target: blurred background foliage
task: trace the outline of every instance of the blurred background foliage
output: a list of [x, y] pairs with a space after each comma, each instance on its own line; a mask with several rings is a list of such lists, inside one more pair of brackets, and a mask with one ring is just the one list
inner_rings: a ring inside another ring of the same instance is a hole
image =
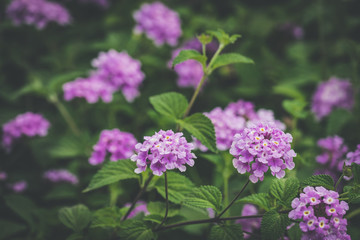
[[[102, 130], [115, 128], [133, 133], [140, 142], [142, 137], [160, 129], [174, 128], [167, 119], [161, 118], [151, 107], [148, 100], [150, 96], [169, 91], [178, 91], [190, 98], [193, 92], [192, 88], [182, 89], [176, 86], [176, 73], [167, 67], [173, 48], [168, 46], [156, 47], [147, 37], [133, 35], [134, 22], [132, 15], [145, 1], [134, 0], [130, 1], [112, 0], [108, 9], [90, 5], [80, 4], [75, 1], [58, 1], [68, 8], [73, 18], [72, 24], [64, 27], [53, 24], [40, 31], [32, 26], [13, 26], [10, 20], [6, 18], [5, 10], [10, 1], [2, 0], [0, 6], [0, 123], [3, 124], [21, 113], [28, 111], [42, 113], [51, 123], [49, 135], [43, 138], [25, 139], [17, 143], [10, 155], [0, 149], [0, 169], [8, 172], [9, 182], [24, 179], [30, 184], [23, 196], [13, 196], [7, 186], [1, 182], [0, 217], [1, 239], [14, 239], [64, 239], [72, 232], [61, 225], [57, 217], [58, 208], [84, 202], [92, 211], [109, 204], [108, 189], [102, 189], [85, 194], [81, 193], [99, 167], [90, 166], [87, 160]], [[360, 141], [360, 104], [359, 93], [352, 112], [337, 110], [320, 122], [316, 121], [310, 110], [312, 96], [318, 84], [332, 76], [348, 79], [352, 82], [355, 92], [359, 92], [360, 31], [359, 0], [316, 0], [312, 1], [296, 0], [223, 0], [173, 0], [162, 2], [180, 14], [183, 33], [180, 44], [207, 30], [222, 29], [232, 34], [241, 33], [242, 38], [226, 48], [224, 52], [238, 52], [255, 60], [255, 65], [231, 65], [214, 72], [207, 83], [194, 106], [192, 112], [207, 112], [218, 106], [224, 107], [230, 102], [242, 99], [254, 102], [257, 109], [264, 108], [274, 110], [276, 118], [288, 124], [287, 130], [295, 136], [294, 146], [299, 155], [295, 160], [297, 167], [296, 173], [299, 178], [310, 176], [319, 165], [315, 161], [315, 156], [321, 151], [316, 145], [317, 139], [336, 134], [345, 139], [345, 143], [353, 150]], [[129, 104], [120, 93], [116, 91], [113, 102], [106, 104], [101, 101], [89, 105], [83, 98], [67, 102], [63, 100], [62, 84], [86, 75], [91, 71], [91, 60], [97, 57], [99, 52], [110, 49], [123, 50], [142, 62], [142, 69], [146, 77], [140, 89], [142, 95]], [[195, 167], [185, 173], [195, 184], [214, 184], [221, 188], [221, 177], [217, 177], [221, 171], [205, 160], [207, 156], [199, 154]], [[44, 182], [41, 176], [48, 168], [66, 168], [77, 175], [81, 181], [77, 187], [64, 184], [52, 185]], [[125, 181], [119, 184], [119, 206], [132, 200], [138, 191], [137, 184], [129, 184]], [[59, 102], [70, 112], [80, 130], [80, 134], [74, 134], [58, 110]], [[180, 238], [200, 239], [206, 226], [188, 226]], [[246, 179], [236, 174], [230, 181], [230, 197]], [[291, 32], [281, 26], [291, 23], [303, 28], [303, 36], [297, 39]], [[360, 239], [360, 231], [355, 229], [360, 218], [354, 218], [349, 227], [349, 232], [354, 239]], [[248, 190], [252, 192], [263, 191], [270, 185], [266, 180]], [[91, 229], [90, 239], [105, 239], [100, 230]], [[184, 209], [185, 213], [198, 219], [201, 214]], [[149, 192], [147, 198], [152, 199], [160, 198], [153, 192]], [[171, 233], [171, 239], [177, 239], [179, 229]], [[16, 236], [11, 232], [20, 232]]]

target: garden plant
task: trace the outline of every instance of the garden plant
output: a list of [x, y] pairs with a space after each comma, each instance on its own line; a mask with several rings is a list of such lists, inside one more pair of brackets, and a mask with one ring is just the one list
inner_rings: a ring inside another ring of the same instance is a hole
[[356, 34], [360, 28], [359, 1], [310, 1], [292, 0], [220, 1], [216, 0], [200, 1], [32, 0], [7, 0], [0, 2], [0, 121], [2, 125], [0, 159], [0, 239], [79, 239], [98, 240], [206, 239], [215, 240], [264, 239], [277, 240], [360, 239], [360, 83], [359, 79], [360, 39]]

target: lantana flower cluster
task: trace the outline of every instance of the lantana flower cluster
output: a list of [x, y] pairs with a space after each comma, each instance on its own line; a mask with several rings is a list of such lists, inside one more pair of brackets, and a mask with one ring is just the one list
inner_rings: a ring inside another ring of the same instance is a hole
[[[202, 78], [204, 74], [203, 70], [203, 66], [197, 61], [191, 59], [175, 65], [174, 69], [178, 76], [177, 83], [178, 87], [192, 87], [196, 89]], [[202, 45], [197, 38], [194, 38], [185, 42], [182, 47], [175, 49], [172, 53], [172, 59], [168, 63], [168, 67], [170, 68], [172, 67], [172, 63], [176, 56], [183, 50], [195, 50], [202, 53]], [[206, 52], [210, 55], [214, 53], [218, 47], [218, 44], [213, 40], [212, 42], [206, 45]]]
[[[177, 83], [178, 87], [192, 87], [196, 89], [202, 78], [204, 74], [203, 70], [203, 66], [198, 61], [190, 59], [183, 62], [175, 65], [174, 69], [178, 76]], [[191, 49], [192, 48], [182, 47], [177, 49], [172, 52], [172, 60], [168, 63], [169, 68], [171, 67], [173, 60], [179, 54], [181, 50]]]
[[[237, 102], [231, 102], [223, 111], [219, 106], [208, 113], [204, 113], [212, 122], [214, 126], [215, 130], [217, 146], [219, 150], [229, 150], [234, 139], [235, 134], [241, 133], [244, 128], [250, 125], [257, 124], [255, 123], [265, 122], [269, 125], [279, 128], [281, 130], [285, 130], [285, 125], [280, 121], [275, 119], [273, 111], [264, 109], [259, 109], [256, 113], [254, 104], [250, 102], [242, 100], [238, 100]], [[195, 146], [202, 151], [207, 151], [208, 149], [201, 144], [199, 140], [195, 139], [194, 142]]]
[[76, 97], [83, 97], [90, 103], [96, 103], [100, 97], [105, 102], [112, 102], [112, 94], [117, 91], [121, 90], [125, 98], [128, 102], [132, 102], [139, 94], [138, 88], [144, 79], [145, 75], [141, 70], [141, 62], [130, 57], [125, 51], [121, 52], [112, 49], [107, 52], [100, 52], [99, 56], [92, 61], [92, 66], [96, 68], [88, 78], [81, 78], [74, 80], [76, 81], [69, 82], [63, 85], [64, 95], [65, 100], [70, 100]]
[[285, 173], [284, 169], [292, 170], [295, 166], [293, 159], [296, 155], [293, 149], [291, 149], [292, 136], [288, 133], [286, 134], [278, 128], [269, 124], [263, 123], [258, 123], [244, 129], [241, 134], [236, 134], [230, 150], [230, 154], [234, 155], [233, 164], [240, 174], [243, 174], [249, 171], [250, 175], [249, 180], [255, 184], [258, 180], [262, 181], [264, 178], [264, 174], [270, 168], [272, 175], [280, 179], [284, 177]]
[[114, 161], [130, 158], [134, 154], [135, 146], [137, 143], [137, 141], [133, 135], [133, 134], [127, 132], [123, 132], [118, 129], [111, 130], [103, 130], [100, 135], [99, 141], [93, 146], [93, 152], [88, 162], [92, 165], [97, 165], [103, 163], [108, 151], [111, 155], [109, 160]]
[[166, 6], [161, 2], [157, 1], [157, 2], [143, 4], [133, 15], [136, 22], [136, 25], [134, 31], [137, 34], [145, 33], [149, 39], [153, 40], [157, 47], [166, 43], [174, 47], [177, 44], [178, 40], [182, 33], [181, 26], [181, 22], [179, 17], [177, 13]]
[[55, 22], [61, 25], [65, 25], [70, 23], [71, 17], [67, 10], [62, 6], [60, 4], [49, 1], [43, 0], [13, 0], [7, 8], [7, 14], [12, 20], [15, 25], [25, 24], [30, 25], [35, 25], [38, 29], [42, 29], [46, 27], [49, 22]]
[[[242, 230], [251, 233], [255, 231], [253, 230], [259, 229], [261, 225], [261, 218], [254, 218], [252, 219], [237, 219], [235, 223], [241, 224]], [[259, 214], [257, 209], [254, 205], [250, 204], [245, 204], [243, 207], [241, 214], [241, 216], [250, 216]], [[244, 233], [244, 237], [245, 239], [250, 238], [251, 235]]]
[[63, 85], [64, 95], [64, 100], [69, 101], [77, 97], [81, 97], [85, 98], [88, 103], [93, 103], [97, 102], [100, 98], [106, 103], [111, 102], [113, 98], [113, 94], [116, 90], [112, 86], [95, 76], [92, 76], [88, 78], [79, 78], [71, 82], [66, 83]]
[[12, 145], [15, 139], [22, 137], [23, 135], [31, 137], [37, 136], [46, 136], [48, 132], [50, 125], [49, 121], [45, 119], [42, 115], [30, 112], [26, 112], [26, 113], [16, 116], [16, 118], [6, 123], [2, 127], [3, 133], [2, 144], [6, 150], [10, 151]]
[[[150, 214], [150, 213], [147, 208], [147, 203], [141, 200], [137, 202], [135, 207], [130, 213], [127, 218], [128, 219], [130, 219], [141, 213], [144, 213], [145, 216]], [[126, 207], [131, 207], [131, 203], [127, 203], [123, 206]]]
[[329, 168], [328, 170], [333, 171], [342, 171], [344, 162], [345, 160], [345, 155], [348, 151], [348, 147], [344, 144], [344, 140], [341, 137], [337, 136], [330, 137], [332, 136], [326, 138], [318, 140], [318, 146], [322, 148], [324, 152], [320, 155], [316, 157], [316, 161], [321, 164], [328, 164]]
[[304, 188], [303, 193], [300, 194], [300, 198], [295, 198], [291, 204], [293, 209], [289, 214], [289, 219], [301, 219], [300, 228], [304, 233], [302, 239], [350, 239], [350, 236], [346, 234], [347, 227], [347, 220], [343, 217], [349, 208], [347, 203], [344, 201], [339, 201], [339, 194], [334, 191], [328, 190], [323, 187], [311, 187], [309, 186]]
[[351, 110], [354, 104], [354, 92], [351, 84], [349, 80], [345, 80], [339, 79], [335, 77], [331, 77], [328, 81], [321, 83], [318, 87], [313, 97], [312, 102], [312, 111], [315, 115], [318, 120], [320, 120], [324, 117], [329, 115], [335, 108], [341, 108]]
[[24, 180], [19, 180], [21, 181], [18, 181], [8, 185], [10, 189], [11, 189], [16, 193], [21, 193], [25, 191], [28, 187], [28, 183]]
[[358, 143], [357, 148], [354, 152], [351, 152], [347, 153], [346, 158], [347, 158], [345, 162], [346, 167], [347, 166], [351, 166], [352, 162], [353, 163], [360, 165], [360, 143], [359, 145]]
[[44, 173], [43, 178], [55, 183], [62, 182], [66, 182], [70, 183], [74, 185], [78, 184], [79, 181], [77, 177], [72, 173], [65, 169], [59, 169], [55, 170], [49, 170]]
[[190, 143], [189, 144], [181, 132], [175, 133], [171, 130], [165, 131], [161, 130], [152, 136], [144, 136], [145, 141], [142, 143], [138, 143], [135, 147], [137, 154], [134, 154], [131, 158], [132, 161], [136, 162], [137, 167], [135, 170], [136, 174], [145, 171], [148, 164], [154, 175], [160, 176], [167, 170], [171, 170], [176, 168], [183, 172], [186, 170], [185, 164], [192, 166], [194, 165], [194, 159], [197, 157], [191, 152], [194, 148], [194, 144]]

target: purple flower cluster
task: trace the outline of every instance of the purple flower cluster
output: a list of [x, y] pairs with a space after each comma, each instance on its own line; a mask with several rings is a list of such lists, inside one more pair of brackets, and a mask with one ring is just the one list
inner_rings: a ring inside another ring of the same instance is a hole
[[9, 186], [15, 193], [19, 193], [23, 192], [27, 189], [28, 185], [26, 181], [22, 180], [11, 184], [9, 184]]
[[102, 163], [105, 159], [107, 152], [111, 153], [110, 160], [115, 161], [130, 158], [134, 154], [135, 146], [137, 143], [137, 141], [133, 135], [133, 134], [126, 132], [122, 132], [118, 129], [114, 129], [112, 130], [104, 130], [101, 132], [99, 141], [92, 147], [94, 151], [89, 159], [89, 163], [92, 165], [97, 165]]
[[216, 137], [217, 148], [222, 151], [227, 150], [230, 148], [233, 141], [233, 136], [238, 133], [245, 128], [246, 123], [244, 118], [237, 116], [230, 111], [222, 110], [219, 106], [208, 113], [204, 113], [212, 122], [214, 125]]
[[290, 22], [286, 23], [285, 23], [279, 26], [279, 30], [285, 31], [289, 33], [293, 38], [297, 40], [301, 40], [302, 39], [304, 35], [304, 31], [302, 27], [293, 23], [288, 23]]
[[318, 87], [313, 97], [312, 102], [312, 111], [315, 115], [318, 120], [320, 120], [324, 117], [330, 114], [333, 109], [338, 108], [342, 108], [346, 109], [351, 110], [354, 104], [354, 93], [350, 81], [346, 80], [342, 80], [335, 77], [331, 77], [328, 81], [321, 83]]
[[[128, 217], [128, 219], [130, 219], [134, 217], [140, 213], [143, 212], [145, 216], [150, 214], [150, 212], [148, 211], [146, 202], [142, 201], [138, 201], [135, 207], [130, 213]], [[123, 206], [126, 207], [130, 207], [131, 205], [131, 203], [127, 203]]]
[[244, 129], [241, 134], [237, 134], [234, 136], [234, 140], [230, 149], [230, 154], [234, 155], [233, 163], [234, 167], [242, 174], [249, 171], [250, 175], [249, 180], [255, 184], [258, 180], [262, 181], [264, 178], [264, 173], [267, 172], [269, 167], [273, 176], [275, 176], [280, 179], [284, 177], [286, 168], [290, 170], [296, 167], [292, 159], [297, 155], [291, 148], [292, 136], [288, 133], [286, 134], [278, 128], [272, 125], [264, 123], [259, 123]]
[[141, 65], [140, 61], [133, 59], [125, 52], [118, 52], [115, 50], [110, 50], [107, 52], [101, 52], [98, 57], [92, 61], [92, 66], [96, 68], [88, 78], [81, 78], [63, 85], [64, 95], [65, 100], [70, 100], [76, 97], [83, 97], [90, 103], [96, 103], [100, 97], [105, 102], [112, 102], [112, 94], [116, 91], [121, 90], [124, 96], [128, 102], [132, 102], [139, 94], [138, 89], [145, 76], [141, 69]]
[[246, 119], [246, 121], [250, 120], [251, 121], [257, 119], [257, 115], [255, 111], [255, 105], [251, 102], [245, 101], [241, 99], [236, 102], [233, 102], [229, 103], [225, 110], [232, 112], [236, 115], [242, 117]]
[[0, 171], [0, 181], [8, 179], [7, 178], [7, 173], [4, 171]]
[[[178, 87], [192, 87], [196, 89], [202, 78], [204, 74], [202, 65], [199, 62], [195, 60], [190, 59], [183, 62], [174, 66], [174, 69], [178, 76], [177, 83]], [[182, 50], [189, 49], [187, 48], [183, 47], [173, 51], [172, 56], [172, 60], [168, 63], [170, 68], [173, 60], [179, 53]]]
[[357, 148], [354, 152], [351, 152], [347, 153], [346, 158], [347, 158], [345, 162], [346, 166], [351, 166], [352, 162], [353, 163], [360, 165], [360, 143], [359, 145], [358, 143]]
[[[217, 144], [217, 148], [222, 151], [230, 149], [232, 143], [234, 139], [235, 134], [241, 133], [243, 129], [247, 126], [249, 126], [263, 122], [278, 128], [281, 130], [285, 130], [285, 125], [281, 121], [274, 119], [274, 113], [270, 110], [260, 109], [255, 113], [255, 107], [253, 103], [242, 100], [231, 103], [223, 110], [219, 107], [214, 109], [208, 113], [204, 113], [212, 122], [214, 125], [216, 137]], [[195, 147], [203, 151], [209, 150], [199, 142], [201, 141], [194, 139]]]
[[13, 0], [7, 8], [7, 14], [12, 20], [15, 25], [19, 25], [23, 23], [30, 25], [35, 25], [39, 29], [43, 29], [50, 22], [56, 22], [60, 25], [65, 25], [70, 23], [71, 18], [67, 10], [59, 4], [50, 1], [42, 0]]
[[107, 52], [101, 52], [98, 57], [92, 61], [92, 66], [98, 69], [96, 71], [94, 74], [98, 77], [112, 86], [117, 90], [121, 90], [128, 102], [134, 101], [132, 100], [139, 95], [138, 87], [142, 82], [145, 76], [143, 72], [141, 72], [141, 62], [132, 58], [125, 52], [118, 52], [115, 50], [110, 50]]
[[196, 158], [195, 154], [190, 151], [194, 149], [194, 145], [192, 143], [188, 143], [184, 136], [182, 137], [183, 133], [179, 132], [175, 133], [171, 130], [165, 131], [161, 130], [152, 136], [144, 136], [145, 141], [143, 143], [139, 143], [135, 146], [137, 154], [134, 154], [131, 158], [132, 161], [136, 162], [138, 168], [134, 170], [137, 174], [146, 170], [148, 164], [150, 164], [150, 169], [153, 171], [154, 175], [160, 176], [167, 170], [177, 168], [183, 173], [186, 169], [185, 163], [192, 167], [194, 164], [194, 158]]
[[[261, 219], [259, 218], [255, 218], [251, 219], [237, 219], [235, 223], [241, 224], [242, 228], [244, 231], [252, 233], [255, 230], [260, 228], [261, 223]], [[250, 204], [245, 204], [243, 207], [241, 214], [241, 216], [250, 216], [258, 214], [258, 210], [257, 209], [254, 205]], [[250, 238], [250, 235], [245, 233], [244, 232], [244, 237], [245, 239]]]
[[316, 188], [308, 186], [304, 188], [303, 193], [300, 194], [300, 198], [295, 198], [291, 204], [293, 209], [289, 214], [289, 219], [301, 219], [300, 226], [301, 230], [305, 233], [301, 239], [350, 239], [350, 236], [346, 234], [347, 227], [347, 220], [343, 217], [349, 208], [347, 203], [338, 199], [339, 195], [337, 192], [325, 189], [324, 187], [316, 187]]
[[135, 12], [133, 16], [137, 24], [134, 29], [135, 33], [140, 34], [145, 32], [148, 38], [152, 39], [157, 46], [167, 43], [172, 46], [176, 46], [178, 39], [182, 33], [181, 28], [181, 24], [180, 19], [177, 13], [170, 9], [160, 2], [154, 2], [152, 3], [146, 3], [142, 5], [140, 9]]
[[77, 97], [81, 97], [85, 98], [88, 103], [93, 103], [97, 102], [101, 98], [105, 103], [111, 102], [113, 97], [113, 92], [117, 90], [102, 80], [95, 76], [91, 76], [88, 78], [79, 78], [71, 82], [66, 83], [63, 85], [64, 95], [64, 100], [69, 101]]
[[79, 181], [77, 177], [66, 169], [61, 169], [57, 170], [49, 170], [44, 173], [43, 177], [48, 180], [55, 183], [60, 182], [66, 182], [70, 183], [74, 185], [78, 184]]
[[253, 103], [242, 100], [237, 100], [239, 101], [231, 103], [226, 107], [226, 109], [224, 110], [233, 112], [236, 115], [245, 118], [248, 124], [262, 122], [266, 122], [275, 126], [281, 129], [281, 130], [285, 130], [286, 127], [285, 124], [280, 121], [275, 119], [274, 114], [272, 110], [263, 109], [259, 109], [256, 113], [255, 111], [255, 107]]
[[26, 112], [26, 113], [18, 115], [16, 118], [6, 123], [2, 127], [3, 131], [3, 135], [2, 144], [9, 152], [14, 140], [21, 137], [23, 135], [30, 136], [28, 137], [33, 137], [37, 135], [40, 136], [46, 136], [49, 128], [50, 124], [42, 115], [30, 112]]
[[334, 171], [342, 171], [344, 162], [345, 160], [345, 155], [348, 151], [348, 147], [344, 144], [344, 140], [340, 137], [339, 136], [335, 136], [333, 137], [329, 137], [322, 139], [318, 140], [318, 146], [322, 148], [324, 152], [318, 156], [316, 157], [316, 161], [321, 164], [328, 164], [329, 168], [329, 170]]

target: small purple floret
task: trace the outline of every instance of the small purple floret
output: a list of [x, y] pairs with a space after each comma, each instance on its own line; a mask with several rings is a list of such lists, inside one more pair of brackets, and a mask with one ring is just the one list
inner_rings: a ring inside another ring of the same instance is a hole
[[28, 185], [26, 181], [22, 180], [23, 181], [19, 181], [11, 184], [8, 186], [16, 193], [21, 193], [25, 191], [27, 189]]
[[[140, 213], [144, 213], [145, 216], [150, 214], [150, 213], [147, 208], [147, 203], [143, 201], [138, 201], [136, 204], [135, 208], [131, 211], [127, 218], [128, 219], [130, 219], [134, 217]], [[127, 203], [123, 206], [126, 207], [130, 207], [131, 205], [131, 203]]]
[[43, 177], [48, 180], [55, 183], [60, 182], [66, 182], [70, 183], [74, 185], [78, 184], [79, 181], [77, 177], [66, 169], [60, 169], [56, 170], [49, 170], [44, 173]]

